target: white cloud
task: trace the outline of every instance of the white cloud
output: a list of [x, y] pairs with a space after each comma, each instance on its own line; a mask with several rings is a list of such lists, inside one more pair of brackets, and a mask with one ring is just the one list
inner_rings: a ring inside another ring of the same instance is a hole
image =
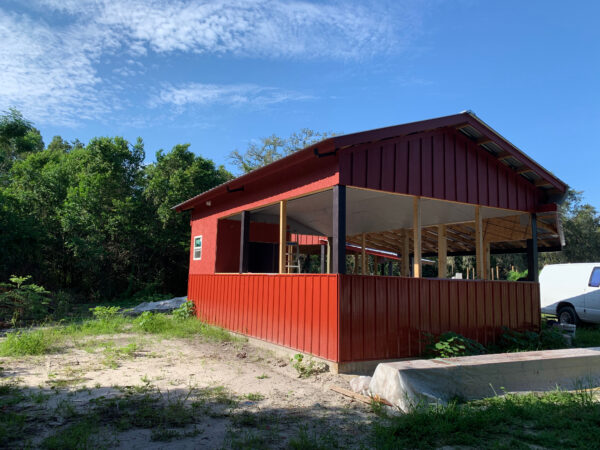
[[150, 100], [150, 106], [171, 105], [175, 107], [182, 107], [188, 105], [195, 105], [204, 106], [216, 104], [225, 104], [238, 106], [247, 105], [258, 107], [294, 100], [307, 100], [313, 98], [300, 93], [275, 88], [258, 86], [250, 84], [224, 85], [193, 83], [188, 83], [180, 86], [167, 85], [155, 96]]
[[[162, 55], [209, 54], [275, 59], [335, 59], [340, 61], [359, 60], [375, 55], [398, 51], [407, 43], [418, 21], [412, 13], [414, 7], [402, 7], [392, 3], [367, 4], [356, 0], [349, 3], [263, 0], [228, 0], [216, 1], [172, 0], [34, 0], [28, 14], [15, 14], [0, 10], [0, 108], [14, 105], [37, 123], [74, 124], [83, 119], [97, 120], [108, 115], [120, 102], [116, 92], [124, 87], [113, 79], [132, 80], [136, 73], [130, 61], [139, 64], [139, 59], [153, 53]], [[217, 103], [265, 105], [304, 98], [301, 94], [251, 85], [212, 85], [196, 83], [178, 86], [167, 86], [151, 101], [176, 105]], [[102, 70], [105, 58], [128, 60], [129, 67], [124, 64], [107, 72]], [[54, 22], [45, 22], [43, 18], [52, 18]]]
[[229, 53], [250, 56], [270, 57], [333, 58], [354, 59], [398, 50], [409, 39], [417, 23], [412, 2], [403, 2], [404, 7], [397, 2], [322, 2], [266, 0], [232, 0], [210, 1], [167, 0], [38, 0], [48, 7], [93, 21], [126, 36], [131, 49], [139, 53], [146, 46], [157, 52]]

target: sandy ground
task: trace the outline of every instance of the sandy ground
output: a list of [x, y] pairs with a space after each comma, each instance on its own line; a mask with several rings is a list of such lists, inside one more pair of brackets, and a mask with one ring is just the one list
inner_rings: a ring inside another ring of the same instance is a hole
[[[284, 448], [303, 431], [309, 438], [331, 440], [330, 444], [345, 447], [359, 446], [374, 416], [369, 406], [329, 390], [332, 384], [348, 388], [351, 376], [322, 373], [301, 379], [289, 360], [276, 356], [268, 350], [256, 348], [247, 343], [212, 342], [201, 339], [165, 339], [137, 335], [96, 336], [67, 347], [62, 353], [35, 357], [0, 359], [0, 382], [12, 381], [30, 392], [48, 394], [41, 406], [31, 405], [32, 414], [46, 414], [46, 419], [31, 427], [29, 442], [35, 446], [74, 420], [60, 414], [61, 402], [69, 402], [78, 411], [86, 411], [91, 399], [123, 396], [123, 388], [129, 386], [151, 386], [158, 389], [167, 400], [183, 396], [192, 389], [221, 388], [237, 400], [235, 406], [224, 406], [216, 402], [198, 416], [197, 423], [185, 427], [183, 431], [196, 430], [187, 437], [179, 437], [167, 442], [152, 440], [152, 430], [136, 428], [120, 432], [111, 428], [107, 433], [111, 436], [105, 445], [124, 449], [257, 447]], [[128, 354], [110, 351], [130, 345]]]

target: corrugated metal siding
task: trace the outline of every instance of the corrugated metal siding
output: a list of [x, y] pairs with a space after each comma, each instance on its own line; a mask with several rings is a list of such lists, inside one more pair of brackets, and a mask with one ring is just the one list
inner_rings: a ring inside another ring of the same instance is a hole
[[233, 331], [315, 355], [333, 361], [338, 361], [338, 275], [304, 274], [300, 275], [232, 274], [190, 274], [188, 285], [188, 296], [194, 303], [198, 312], [198, 316], [207, 322]]
[[380, 359], [387, 359], [419, 356], [424, 349], [424, 333], [438, 334], [448, 331], [456, 332], [485, 344], [493, 342], [502, 331], [502, 327], [520, 330], [540, 330], [539, 287], [538, 283], [520, 282], [449, 280], [350, 275], [340, 275], [340, 362]]
[[364, 144], [340, 152], [340, 184], [447, 200], [522, 211], [534, 211], [537, 202], [535, 186], [529, 183], [476, 144], [451, 128], [432, 132], [421, 133], [381, 142]]

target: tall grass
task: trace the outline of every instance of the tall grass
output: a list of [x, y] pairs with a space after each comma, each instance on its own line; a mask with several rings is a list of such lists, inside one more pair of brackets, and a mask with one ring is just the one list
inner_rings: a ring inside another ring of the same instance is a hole
[[0, 356], [16, 356], [39, 355], [49, 353], [55, 350], [57, 342], [55, 334], [46, 330], [31, 330], [29, 331], [20, 331], [8, 333], [5, 339], [0, 342]]
[[468, 403], [433, 407], [376, 422], [373, 430], [374, 444], [375, 448], [436, 448], [448, 446], [466, 446], [474, 448], [529, 448], [533, 447], [550, 448], [597, 448], [597, 425], [600, 414], [600, 404], [596, 402], [590, 390], [580, 390], [576, 392], [555, 391], [544, 394], [533, 393], [521, 395], [513, 394]]
[[124, 333], [150, 334], [166, 338], [189, 338], [197, 336], [214, 341], [231, 341], [238, 340], [224, 329], [208, 325], [193, 317], [185, 318], [179, 318], [162, 314], [145, 313], [138, 318], [125, 317], [117, 314], [109, 317], [89, 319], [78, 322], [50, 326], [34, 330], [20, 331], [8, 333], [5, 339], [0, 340], [0, 356], [19, 356], [38, 355], [52, 353], [60, 349], [66, 340], [75, 341], [90, 336], [110, 335]]

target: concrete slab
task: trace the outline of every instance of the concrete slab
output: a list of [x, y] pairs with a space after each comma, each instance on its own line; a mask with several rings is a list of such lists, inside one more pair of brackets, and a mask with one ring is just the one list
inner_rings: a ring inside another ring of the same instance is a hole
[[445, 404], [456, 398], [471, 400], [489, 397], [506, 392], [522, 392], [551, 390], [558, 387], [564, 389], [586, 388], [600, 386], [600, 346], [599, 348], [573, 349], [510, 353], [429, 360], [417, 360], [378, 364], [369, 387], [372, 395], [378, 395], [406, 412], [425, 404], [437, 403]]

